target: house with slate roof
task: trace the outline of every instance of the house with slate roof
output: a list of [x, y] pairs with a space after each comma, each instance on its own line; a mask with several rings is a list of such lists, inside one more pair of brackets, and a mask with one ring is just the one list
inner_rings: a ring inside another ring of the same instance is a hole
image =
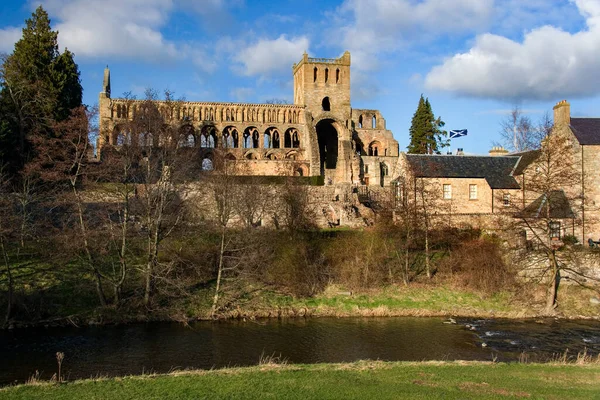
[[[491, 220], [483, 216], [500, 216], [528, 218], [541, 218], [542, 208], [546, 213], [548, 209], [558, 237], [574, 234], [581, 243], [587, 243], [588, 239], [600, 240], [600, 118], [571, 118], [569, 102], [561, 101], [554, 108], [554, 134], [565, 135], [572, 153], [568, 158], [574, 162], [574, 171], [581, 171], [581, 179], [574, 180], [572, 185], [545, 194], [537, 193], [532, 187], [535, 174], [539, 173], [541, 150], [537, 150], [508, 154], [497, 148], [492, 149], [489, 156], [401, 154], [399, 160], [401, 175], [393, 181], [398, 186], [406, 185], [407, 180], [425, 180], [429, 186], [429, 194], [437, 197], [435, 215], [462, 216], [462, 221], [481, 227], [490, 227]], [[417, 199], [417, 192], [409, 193], [397, 190], [410, 198]]]
[[520, 159], [520, 156], [480, 156], [458, 155], [433, 155], [403, 154], [408, 179], [426, 179], [432, 191], [437, 192], [440, 208], [454, 215], [502, 214], [506, 212], [514, 202], [520, 200], [521, 186], [512, 174]]
[[583, 200], [583, 204], [579, 205], [579, 210], [581, 222], [581, 226], [576, 234], [581, 243], [586, 243], [590, 238], [596, 241], [600, 240], [600, 118], [581, 118], [571, 117], [570, 104], [564, 100], [554, 106], [554, 125], [557, 132], [567, 135], [571, 143], [573, 154], [573, 159], [577, 169], [581, 172], [581, 180], [573, 187], [563, 189], [567, 191], [575, 191]]

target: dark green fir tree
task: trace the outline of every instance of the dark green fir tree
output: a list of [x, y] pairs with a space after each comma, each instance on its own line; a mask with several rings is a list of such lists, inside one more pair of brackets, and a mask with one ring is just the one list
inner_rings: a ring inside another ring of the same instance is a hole
[[432, 111], [429, 100], [421, 95], [417, 109], [413, 116], [410, 129], [410, 142], [408, 147], [408, 153], [415, 154], [439, 154], [442, 148], [448, 146], [447, 133], [443, 128], [445, 124], [440, 117], [436, 118]]
[[79, 70], [71, 52], [67, 50], [61, 54], [58, 47], [58, 32], [52, 30], [50, 18], [45, 10], [40, 5], [26, 22], [21, 39], [15, 45], [13, 53], [4, 58], [0, 67], [0, 150], [0, 165], [11, 174], [16, 173], [27, 161], [32, 152], [32, 139], [35, 135], [53, 136], [52, 127], [55, 121], [61, 121], [68, 118], [72, 109], [82, 105], [82, 90]]

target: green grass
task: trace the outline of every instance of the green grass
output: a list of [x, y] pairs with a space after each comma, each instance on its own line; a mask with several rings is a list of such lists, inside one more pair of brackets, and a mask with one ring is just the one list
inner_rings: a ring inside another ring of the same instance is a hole
[[[528, 307], [514, 301], [509, 293], [502, 293], [488, 297], [482, 296], [474, 292], [445, 286], [412, 285], [408, 287], [394, 286], [349, 294], [344, 290], [336, 286], [329, 287], [324, 293], [308, 298], [298, 298], [266, 290], [257, 290], [237, 304], [231, 315], [224, 309], [222, 317], [249, 316], [261, 317], [278, 315], [283, 316], [305, 315], [318, 316], [437, 316], [445, 315], [466, 316], [480, 316], [521, 317], [534, 315]], [[201, 301], [201, 293], [197, 293], [196, 298], [189, 298], [187, 302], [194, 303], [194, 307], [188, 308], [188, 313], [193, 309], [199, 316], [209, 305], [207, 300]]]
[[350, 364], [293, 365], [267, 365], [247, 368], [176, 373], [169, 375], [163, 375], [80, 381], [63, 384], [43, 384], [18, 386], [0, 390], [0, 398], [7, 400], [41, 398], [45, 400], [60, 399], [249, 399], [411, 399], [508, 399], [523, 398], [546, 399], [600, 399], [600, 365], [508, 364], [474, 363], [455, 362], [451, 363], [389, 363], [364, 361]]

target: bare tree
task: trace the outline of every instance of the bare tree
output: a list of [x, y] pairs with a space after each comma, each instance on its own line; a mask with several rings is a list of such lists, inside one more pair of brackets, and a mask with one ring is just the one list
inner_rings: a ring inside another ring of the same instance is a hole
[[541, 141], [545, 135], [544, 129], [540, 129], [549, 118], [545, 115], [539, 125], [532, 122], [531, 118], [523, 113], [519, 106], [514, 106], [507, 117], [501, 123], [501, 127], [500, 134], [502, 143], [506, 149], [512, 152], [521, 152], [539, 148]]
[[185, 187], [184, 182], [189, 178], [189, 172], [194, 166], [194, 152], [182, 144], [186, 139], [174, 119], [179, 110], [181, 101], [174, 99], [173, 94], [167, 90], [164, 94], [164, 100], [159, 100], [157, 92], [153, 90], [147, 90], [143, 101], [137, 104], [137, 110], [129, 126], [130, 130], [122, 133], [124, 146], [137, 155], [137, 167], [133, 178], [138, 185], [132, 212], [138, 216], [141, 221], [141, 230], [145, 233], [146, 249], [146, 261], [142, 271], [144, 278], [144, 304], [149, 307], [155, 287], [159, 262], [159, 253], [163, 242], [185, 218], [187, 210], [183, 200]]
[[570, 140], [564, 132], [553, 131], [551, 126], [546, 125], [547, 137], [543, 140], [538, 159], [529, 167], [532, 172], [527, 184], [528, 198], [525, 205], [516, 210], [515, 228], [524, 231], [536, 250], [525, 255], [529, 265], [534, 267], [529, 270], [535, 272], [535, 278], [547, 283], [546, 309], [550, 314], [558, 305], [558, 295], [562, 273], [567, 272], [572, 280], [582, 284], [589, 276], [573, 262], [572, 251], [567, 247], [563, 246], [562, 237], [574, 231], [581, 223], [581, 213], [577, 212], [583, 203], [582, 195], [577, 188], [581, 187], [581, 172], [577, 166]]

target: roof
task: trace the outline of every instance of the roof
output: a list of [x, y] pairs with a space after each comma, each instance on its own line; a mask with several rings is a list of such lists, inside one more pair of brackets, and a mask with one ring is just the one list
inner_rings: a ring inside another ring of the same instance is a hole
[[570, 204], [563, 190], [558, 190], [554, 191], [551, 191], [548, 195], [544, 194], [528, 205], [518, 216], [522, 218], [543, 218], [547, 217], [545, 207], [549, 204], [549, 213], [548, 217], [552, 219], [561, 219], [574, 218], [575, 216], [570, 206]]
[[571, 118], [570, 126], [573, 133], [581, 145], [600, 145], [600, 118]]
[[540, 155], [541, 151], [539, 150], [533, 150], [509, 154], [512, 156], [519, 156], [520, 158], [513, 172], [513, 176], [517, 176], [523, 174], [524, 170], [532, 164]]
[[418, 177], [442, 178], [485, 178], [492, 189], [519, 189], [520, 187], [516, 179], [511, 175], [520, 158], [519, 156], [463, 156], [406, 154], [407, 160], [413, 172]]

